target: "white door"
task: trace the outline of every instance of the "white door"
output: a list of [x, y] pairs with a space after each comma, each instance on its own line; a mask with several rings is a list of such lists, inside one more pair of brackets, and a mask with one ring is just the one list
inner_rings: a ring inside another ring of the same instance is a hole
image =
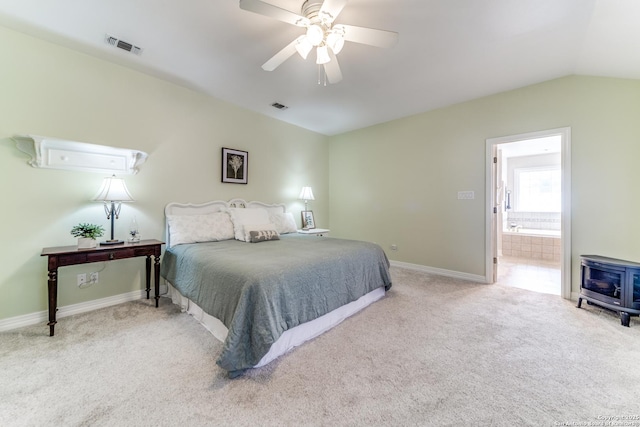
[[491, 234], [493, 241], [491, 254], [493, 267], [491, 283], [496, 283], [498, 274], [498, 263], [501, 247], [501, 242], [499, 238], [501, 234], [502, 198], [501, 196], [504, 190], [501, 177], [501, 154], [498, 148], [498, 144], [492, 145], [492, 182], [491, 186], [492, 190], [492, 202], [491, 213], [492, 217], [491, 226]]

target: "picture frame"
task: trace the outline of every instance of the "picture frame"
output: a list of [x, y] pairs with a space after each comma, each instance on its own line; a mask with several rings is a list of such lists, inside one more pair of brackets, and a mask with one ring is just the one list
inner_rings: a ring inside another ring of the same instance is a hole
[[222, 182], [225, 183], [248, 184], [248, 152], [240, 150], [222, 147]]
[[302, 227], [304, 230], [316, 228], [313, 213], [310, 209], [305, 211], [301, 211], [302, 225]]

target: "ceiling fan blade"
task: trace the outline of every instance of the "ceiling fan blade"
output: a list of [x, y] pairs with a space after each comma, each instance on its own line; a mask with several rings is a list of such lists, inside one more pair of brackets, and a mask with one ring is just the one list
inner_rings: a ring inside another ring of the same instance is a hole
[[324, 1], [320, 9], [320, 14], [327, 17], [329, 23], [332, 23], [336, 18], [345, 6], [349, 0], [324, 0]]
[[249, 11], [273, 18], [283, 22], [302, 27], [307, 27], [310, 23], [309, 19], [295, 13], [259, 0], [240, 0], [239, 5], [241, 9]]
[[265, 63], [261, 67], [266, 71], [272, 71], [276, 69], [280, 65], [290, 57], [297, 52], [296, 47], [296, 43], [298, 42], [298, 38], [294, 40], [277, 53]]
[[347, 25], [335, 25], [334, 28], [343, 27], [345, 32], [345, 40], [347, 41], [369, 45], [384, 48], [390, 47], [397, 43], [398, 37], [398, 33], [390, 31]]
[[325, 74], [329, 82], [333, 84], [340, 82], [343, 78], [339, 64], [336, 56], [330, 53], [331, 61], [324, 64], [324, 68]]

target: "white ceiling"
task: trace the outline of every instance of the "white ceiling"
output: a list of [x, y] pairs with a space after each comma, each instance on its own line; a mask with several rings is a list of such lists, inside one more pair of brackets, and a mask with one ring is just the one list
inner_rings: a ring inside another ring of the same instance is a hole
[[[350, 0], [335, 22], [399, 32], [399, 44], [389, 49], [382, 49], [348, 42], [338, 57], [344, 78], [339, 84], [325, 86], [317, 84], [318, 70], [312, 55], [305, 61], [296, 54], [273, 72], [262, 71], [261, 65], [305, 30], [239, 8], [236, 0], [0, 0], [0, 24], [174, 82], [257, 112], [327, 135], [332, 135], [504, 91], [572, 74], [594, 75], [638, 79], [640, 75], [640, 1], [634, 0]], [[144, 48], [142, 55], [137, 56], [105, 44], [105, 33]], [[272, 4], [299, 13], [303, 0], [268, 0]], [[276, 101], [290, 107], [282, 112], [270, 106]]]
[[561, 153], [561, 137], [557, 134], [556, 136], [544, 137], [524, 140], [508, 143], [498, 144], [497, 149], [502, 152], [502, 157], [505, 159], [509, 158], [535, 155]]

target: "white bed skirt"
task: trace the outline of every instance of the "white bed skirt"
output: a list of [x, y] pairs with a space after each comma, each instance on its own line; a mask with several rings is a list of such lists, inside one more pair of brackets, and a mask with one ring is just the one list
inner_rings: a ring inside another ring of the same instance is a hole
[[[318, 318], [295, 327], [284, 332], [277, 341], [273, 344], [268, 352], [255, 367], [264, 366], [290, 350], [316, 337], [332, 328], [369, 305], [385, 296], [384, 288], [380, 287], [361, 297], [357, 300], [340, 307]], [[168, 293], [174, 303], [180, 306], [182, 311], [190, 314], [197, 320], [221, 342], [225, 341], [228, 331], [225, 325], [218, 319], [206, 313], [196, 304], [182, 295], [167, 281]]]

